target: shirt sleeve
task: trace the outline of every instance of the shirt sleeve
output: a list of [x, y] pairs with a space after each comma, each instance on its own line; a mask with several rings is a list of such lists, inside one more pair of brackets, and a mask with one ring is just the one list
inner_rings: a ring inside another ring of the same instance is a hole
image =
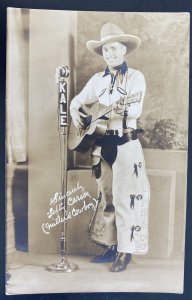
[[82, 105], [87, 104], [91, 104], [97, 101], [97, 99], [95, 91], [96, 78], [97, 74], [96, 74], [90, 78], [90, 79], [78, 95], [75, 96], [72, 100], [70, 106], [70, 110], [74, 108], [75, 108], [78, 110]]
[[131, 96], [139, 92], [141, 92], [141, 95], [140, 102], [132, 103], [128, 108], [128, 119], [138, 119], [142, 112], [144, 98], [146, 90], [146, 85], [144, 76], [140, 71], [136, 71], [134, 75], [133, 76], [129, 95]]

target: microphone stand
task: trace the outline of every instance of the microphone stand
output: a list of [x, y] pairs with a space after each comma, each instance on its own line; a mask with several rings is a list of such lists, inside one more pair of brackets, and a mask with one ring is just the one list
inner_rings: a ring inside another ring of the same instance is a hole
[[58, 85], [58, 128], [60, 140], [60, 145], [61, 167], [61, 188], [62, 196], [63, 218], [62, 229], [60, 241], [61, 253], [61, 261], [56, 264], [52, 264], [46, 267], [46, 271], [56, 272], [60, 272], [67, 273], [79, 270], [78, 265], [73, 263], [69, 262], [67, 255], [67, 195], [66, 197], [67, 191], [67, 151], [68, 129], [68, 116], [67, 93], [67, 83], [64, 79], [69, 76], [69, 68], [62, 66], [57, 68], [56, 69], [56, 82]]

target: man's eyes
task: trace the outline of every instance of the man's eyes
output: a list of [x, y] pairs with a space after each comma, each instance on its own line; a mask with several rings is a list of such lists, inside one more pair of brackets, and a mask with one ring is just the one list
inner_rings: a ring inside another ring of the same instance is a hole
[[111, 50], [113, 51], [118, 49], [114, 48], [106, 49], [104, 48], [105, 53], [106, 52], [110, 50]]

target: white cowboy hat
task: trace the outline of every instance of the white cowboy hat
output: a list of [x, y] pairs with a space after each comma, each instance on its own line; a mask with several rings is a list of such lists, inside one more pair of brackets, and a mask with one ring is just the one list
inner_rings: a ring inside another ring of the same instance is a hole
[[102, 26], [100, 33], [101, 39], [100, 41], [91, 40], [86, 43], [86, 47], [93, 53], [98, 55], [102, 55], [102, 46], [107, 43], [119, 42], [125, 45], [126, 45], [127, 49], [126, 55], [139, 47], [141, 43], [140, 39], [137, 36], [126, 34], [124, 32], [121, 28], [116, 25], [112, 23], [107, 23]]

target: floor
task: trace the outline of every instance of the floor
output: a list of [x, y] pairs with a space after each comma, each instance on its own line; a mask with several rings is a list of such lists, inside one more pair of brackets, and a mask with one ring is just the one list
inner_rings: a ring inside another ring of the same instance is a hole
[[31, 254], [17, 251], [14, 255], [9, 256], [7, 260], [8, 264], [8, 271], [11, 277], [6, 288], [6, 295], [25, 294], [48, 293], [64, 293], [95, 292], [154, 292], [183, 293], [183, 263], [182, 259], [157, 260], [151, 259], [147, 259], [143, 257], [134, 257], [125, 271], [120, 273], [112, 273], [108, 271], [110, 264], [94, 264], [90, 262], [90, 257], [86, 256], [68, 256], [68, 262], [78, 264], [80, 270], [70, 273], [60, 273], [50, 272], [46, 270], [47, 266], [60, 262], [60, 255], [49, 255]]

